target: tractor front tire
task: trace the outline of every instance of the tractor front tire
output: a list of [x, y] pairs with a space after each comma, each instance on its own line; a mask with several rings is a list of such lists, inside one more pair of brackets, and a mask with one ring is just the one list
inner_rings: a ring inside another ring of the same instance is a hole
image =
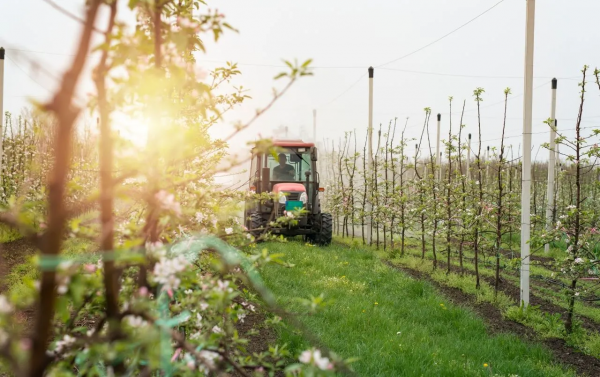
[[331, 244], [332, 240], [332, 228], [333, 222], [331, 214], [327, 213], [321, 213], [319, 221], [316, 228], [317, 232], [313, 238], [315, 243], [319, 246], [327, 246]]

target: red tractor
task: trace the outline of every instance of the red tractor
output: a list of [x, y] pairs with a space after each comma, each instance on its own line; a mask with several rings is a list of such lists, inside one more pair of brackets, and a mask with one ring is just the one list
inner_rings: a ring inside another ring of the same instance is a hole
[[[319, 194], [325, 191], [319, 185], [319, 175], [317, 171], [317, 149], [314, 144], [296, 140], [274, 141], [274, 153], [263, 153], [253, 148], [252, 153], [249, 186], [250, 190], [259, 193], [274, 193], [275, 200], [250, 200], [246, 202], [245, 218], [247, 227], [255, 236], [259, 236], [267, 230], [274, 234], [280, 234], [286, 236], [294, 236], [303, 235], [306, 241], [319, 245], [329, 245], [332, 240], [332, 218], [330, 214], [322, 212]], [[281, 226], [272, 227], [273, 220], [285, 216], [292, 216], [301, 213], [299, 217], [294, 219], [297, 224], [292, 225], [288, 223]]]

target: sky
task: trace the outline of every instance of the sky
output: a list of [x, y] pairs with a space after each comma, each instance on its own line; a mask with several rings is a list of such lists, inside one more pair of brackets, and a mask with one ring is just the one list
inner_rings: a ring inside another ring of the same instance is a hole
[[[314, 76], [301, 79], [247, 130], [231, 141], [234, 150], [242, 150], [247, 141], [260, 136], [271, 136], [276, 128], [288, 127], [290, 137], [312, 139], [313, 109], [317, 109], [317, 141], [337, 144], [347, 131], [356, 131], [359, 145], [364, 143], [368, 121], [368, 66], [374, 66], [374, 126], [387, 128], [390, 121], [398, 119], [398, 133], [408, 118], [406, 136], [411, 139], [420, 136], [426, 107], [442, 115], [441, 135], [447, 139], [449, 125], [449, 96], [453, 97], [452, 126], [458, 127], [462, 103], [466, 100], [463, 132], [477, 134], [477, 115], [473, 89], [484, 88], [481, 116], [483, 146], [499, 146], [502, 126], [504, 89], [510, 86], [512, 93], [508, 102], [506, 141], [517, 149], [521, 142], [522, 124], [525, 21], [526, 0], [370, 0], [306, 0], [301, 2], [282, 0], [209, 0], [208, 5], [219, 10], [240, 33], [228, 32], [216, 43], [207, 39], [207, 54], [197, 56], [199, 65], [209, 70], [227, 61], [238, 62], [243, 74], [233, 82], [248, 89], [252, 98], [222, 120], [212, 131], [215, 136], [230, 134], [233, 122], [250, 120], [257, 108], [263, 107], [271, 100], [272, 88], [281, 88], [284, 83], [272, 79], [282, 69], [282, 59], [313, 60]], [[550, 116], [551, 78], [558, 77], [557, 110], [558, 128], [568, 130], [574, 128], [579, 104], [578, 84], [584, 64], [590, 65], [590, 75], [600, 64], [597, 17], [600, 12], [600, 0], [538, 0], [536, 8], [534, 73], [533, 158], [547, 160], [548, 152], [537, 148], [549, 138], [548, 126], [542, 122]], [[0, 0], [3, 21], [0, 25], [0, 45], [8, 49], [5, 70], [5, 110], [17, 113], [32, 99], [42, 101], [49, 98], [63, 71], [70, 63], [81, 25], [60, 13], [42, 0]], [[582, 126], [600, 128], [600, 89], [590, 77]], [[54, 0], [75, 14], [83, 14], [83, 0]], [[93, 89], [88, 81], [80, 89], [80, 97]], [[124, 6], [118, 17], [126, 21], [131, 19]], [[489, 9], [490, 10], [460, 29], [454, 30]], [[430, 125], [433, 139], [435, 132], [435, 115]], [[410, 141], [407, 152], [414, 152], [414, 142]]]

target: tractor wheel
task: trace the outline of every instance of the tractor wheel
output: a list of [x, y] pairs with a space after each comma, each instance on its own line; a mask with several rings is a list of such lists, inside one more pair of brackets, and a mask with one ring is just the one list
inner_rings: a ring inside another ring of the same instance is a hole
[[320, 246], [326, 246], [332, 243], [332, 223], [333, 223], [331, 214], [327, 213], [321, 213], [320, 217], [320, 221], [317, 225], [317, 233], [315, 234], [313, 239], [315, 243]]
[[263, 220], [262, 218], [259, 214], [253, 213], [249, 215], [249, 224], [248, 228], [251, 234], [256, 238], [260, 237], [261, 236], [263, 232], [262, 227], [263, 229]]

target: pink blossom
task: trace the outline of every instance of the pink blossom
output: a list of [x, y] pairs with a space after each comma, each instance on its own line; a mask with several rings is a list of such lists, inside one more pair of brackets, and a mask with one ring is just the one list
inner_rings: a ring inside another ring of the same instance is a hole
[[181, 352], [181, 348], [178, 348], [173, 355], [171, 359], [171, 362], [174, 362], [178, 357]]
[[97, 267], [95, 264], [85, 264], [84, 266], [84, 270], [89, 273], [94, 273], [96, 271]]
[[174, 195], [169, 193], [164, 190], [162, 190], [155, 194], [155, 197], [159, 204], [162, 209], [172, 211], [177, 215], [181, 215], [181, 209], [179, 203], [175, 201]]
[[207, 71], [204, 67], [196, 66], [194, 68], [196, 76], [199, 80], [204, 80], [208, 76], [208, 72]]
[[20, 342], [20, 348], [23, 350], [29, 350], [31, 347], [31, 340], [29, 339], [22, 339]]

